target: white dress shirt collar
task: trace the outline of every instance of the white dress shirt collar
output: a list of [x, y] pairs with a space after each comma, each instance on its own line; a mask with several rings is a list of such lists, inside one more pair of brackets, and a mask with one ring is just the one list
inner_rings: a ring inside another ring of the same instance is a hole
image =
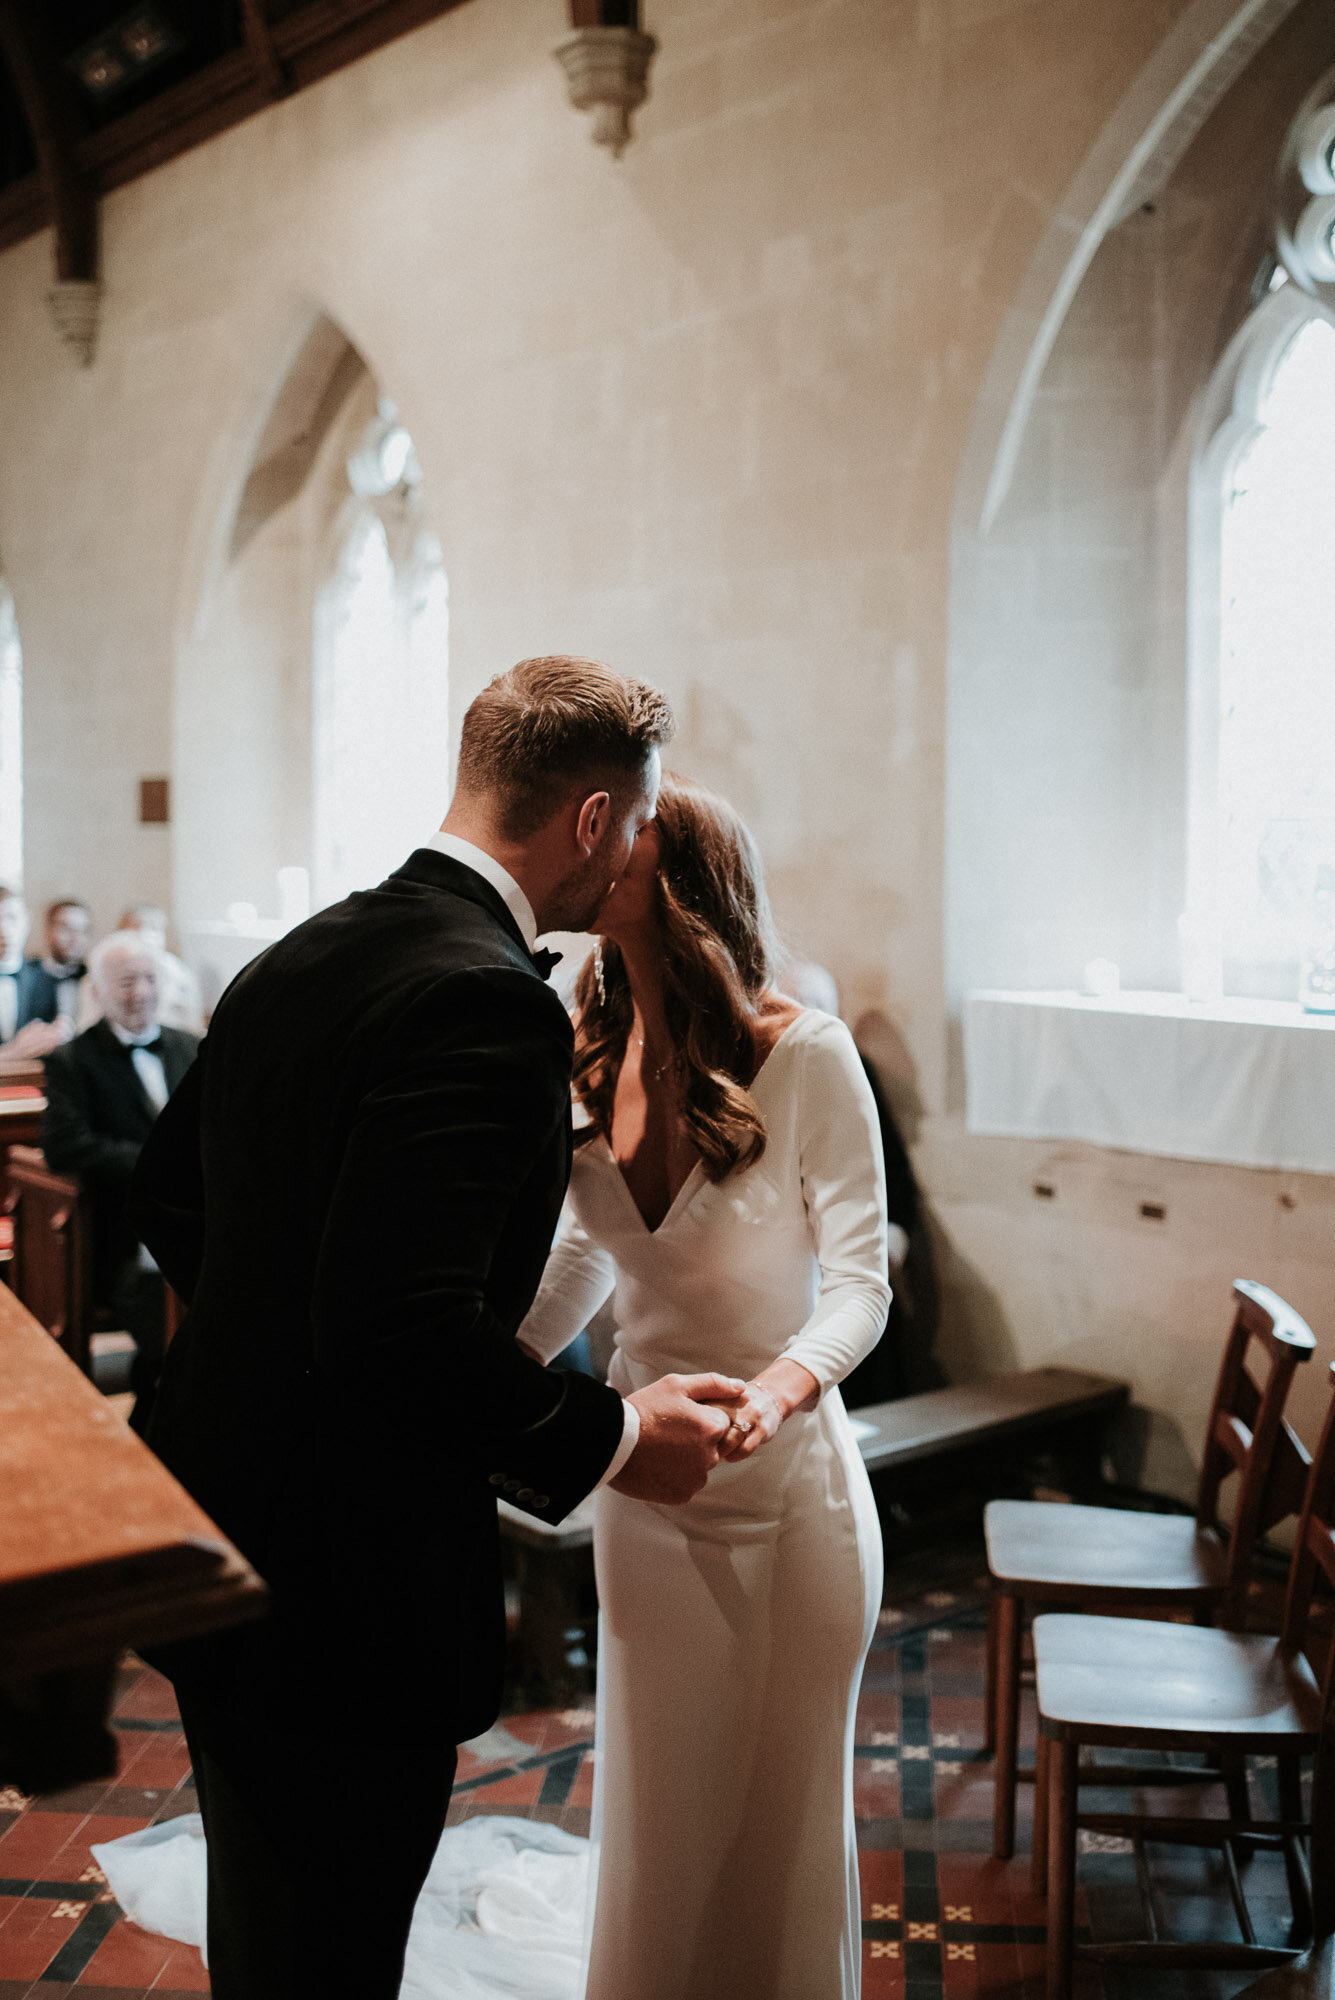
[[536, 918], [527, 896], [504, 867], [486, 851], [455, 835], [438, 832], [424, 846], [455, 860], [481, 876], [501, 897], [519, 927], [528, 949], [533, 952], [538, 934]]

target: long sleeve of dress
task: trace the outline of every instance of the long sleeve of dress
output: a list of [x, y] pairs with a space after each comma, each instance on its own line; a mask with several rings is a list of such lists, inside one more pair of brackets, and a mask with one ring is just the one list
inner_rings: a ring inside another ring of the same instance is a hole
[[884, 1328], [891, 1297], [887, 1276], [887, 1210], [885, 1173], [877, 1107], [850, 1033], [833, 1017], [806, 1046], [799, 1087], [798, 1128], [801, 1182], [820, 1273], [819, 1292], [814, 1311], [782, 1352], [811, 1371], [823, 1390], [842, 1380], [875, 1345]]
[[567, 1202], [558, 1236], [535, 1299], [517, 1334], [518, 1343], [532, 1356], [543, 1363], [549, 1362], [583, 1331], [611, 1294], [617, 1278], [612, 1254], [598, 1247], [588, 1236]]

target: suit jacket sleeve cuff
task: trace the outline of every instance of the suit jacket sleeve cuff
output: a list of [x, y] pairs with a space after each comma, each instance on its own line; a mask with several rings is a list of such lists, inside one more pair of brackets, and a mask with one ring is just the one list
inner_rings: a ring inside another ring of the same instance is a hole
[[640, 1419], [638, 1411], [632, 1403], [623, 1399], [623, 1431], [620, 1443], [607, 1469], [598, 1483], [599, 1487], [609, 1484], [622, 1470], [638, 1444], [640, 1432]]

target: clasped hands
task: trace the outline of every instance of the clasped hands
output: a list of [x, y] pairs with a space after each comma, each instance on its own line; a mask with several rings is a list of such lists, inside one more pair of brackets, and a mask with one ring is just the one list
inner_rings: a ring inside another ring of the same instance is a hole
[[797, 1409], [814, 1407], [820, 1393], [816, 1378], [802, 1364], [780, 1359], [749, 1383], [719, 1374], [667, 1375], [629, 1397], [640, 1418], [640, 1442], [611, 1486], [628, 1496], [665, 1504], [683, 1504], [702, 1489], [713, 1467], [721, 1461], [737, 1462], [750, 1457], [775, 1435], [783, 1422]]

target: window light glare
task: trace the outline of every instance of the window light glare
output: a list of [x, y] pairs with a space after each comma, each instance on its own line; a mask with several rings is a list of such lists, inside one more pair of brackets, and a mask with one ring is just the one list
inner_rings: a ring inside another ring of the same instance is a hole
[[1230, 957], [1256, 964], [1293, 963], [1309, 924], [1317, 871], [1335, 865], [1335, 762], [1328, 753], [1335, 736], [1335, 565], [1329, 559], [1335, 536], [1335, 328], [1322, 318], [1303, 323], [1279, 357], [1258, 413], [1259, 430], [1235, 467], [1224, 515], [1221, 555], [1220, 814], [1221, 919]]

